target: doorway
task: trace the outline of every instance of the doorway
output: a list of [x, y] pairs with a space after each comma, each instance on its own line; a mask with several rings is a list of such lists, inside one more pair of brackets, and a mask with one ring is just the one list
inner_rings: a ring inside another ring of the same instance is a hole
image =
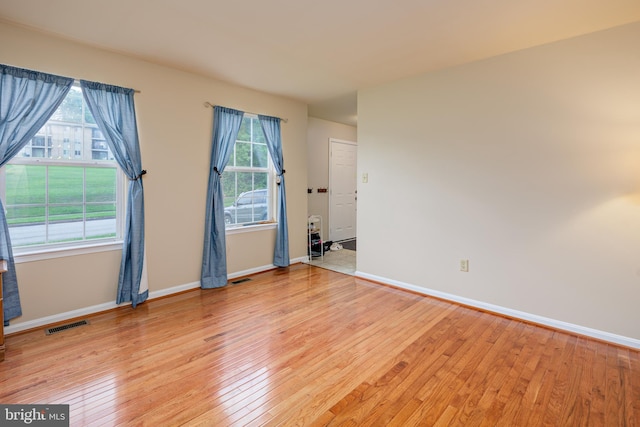
[[328, 240], [334, 243], [341, 242], [341, 246], [333, 250], [328, 248], [323, 257], [310, 257], [309, 264], [316, 266], [354, 276], [356, 269], [356, 248], [355, 243], [356, 231], [357, 191], [357, 146], [355, 142], [329, 138], [329, 157], [328, 161], [329, 185], [327, 213]]

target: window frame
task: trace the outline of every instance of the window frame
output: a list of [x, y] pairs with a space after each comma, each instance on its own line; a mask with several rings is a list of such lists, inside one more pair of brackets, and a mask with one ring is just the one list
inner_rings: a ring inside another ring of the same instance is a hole
[[[228, 164], [225, 168], [221, 178], [225, 180], [225, 174], [229, 172], [242, 173], [267, 173], [267, 208], [268, 215], [266, 220], [244, 223], [225, 224], [225, 234], [231, 234], [242, 233], [267, 229], [272, 229], [277, 227], [276, 207], [277, 200], [276, 183], [276, 175], [275, 170], [268, 147], [266, 147], [267, 155], [267, 166], [236, 166]], [[248, 143], [255, 144], [257, 141], [248, 141], [236, 139], [233, 149], [232, 158], [236, 159], [236, 151], [239, 143]], [[259, 125], [259, 119], [257, 114], [245, 113], [243, 119], [249, 118], [255, 121]], [[235, 201], [237, 201], [244, 192], [236, 193]], [[248, 191], [255, 191], [262, 190], [261, 188], [254, 188]]]
[[[69, 152], [75, 151], [79, 141], [81, 147], [86, 148], [91, 159], [77, 159], [74, 152], [71, 159], [63, 160], [44, 157], [25, 157], [17, 155], [0, 168], [0, 197], [6, 210], [6, 175], [7, 165], [18, 165], [79, 167], [84, 169], [97, 167], [106, 168], [115, 168], [116, 183], [115, 196], [116, 215], [115, 236], [102, 238], [22, 246], [18, 247], [12, 246], [14, 257], [16, 263], [107, 251], [118, 250], [122, 248], [124, 229], [124, 217], [126, 213], [126, 177], [116, 160], [105, 161], [93, 159], [95, 131], [102, 132], [97, 125], [84, 121], [86, 105], [83, 99], [81, 112], [83, 119], [80, 123], [57, 121], [56, 126], [76, 127], [76, 129], [91, 129], [91, 140], [76, 141], [77, 130], [71, 133], [72, 138], [65, 138], [60, 140], [61, 152], [68, 146]], [[23, 148], [30, 147], [47, 150], [52, 148], [51, 118]], [[44, 140], [44, 146], [32, 144], [36, 138]], [[48, 196], [42, 205], [47, 209], [49, 205]], [[45, 189], [48, 195], [49, 185], [47, 181]], [[87, 184], [83, 172], [83, 186]], [[83, 210], [87, 202], [82, 200]], [[73, 86], [79, 87], [77, 83]]]

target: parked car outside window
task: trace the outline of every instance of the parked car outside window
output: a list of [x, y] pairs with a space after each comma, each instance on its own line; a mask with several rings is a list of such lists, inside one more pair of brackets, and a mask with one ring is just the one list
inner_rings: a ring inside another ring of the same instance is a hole
[[224, 209], [225, 219], [225, 224], [236, 224], [253, 223], [267, 220], [268, 208], [268, 198], [267, 189], [258, 189], [240, 194], [234, 203], [230, 206]]

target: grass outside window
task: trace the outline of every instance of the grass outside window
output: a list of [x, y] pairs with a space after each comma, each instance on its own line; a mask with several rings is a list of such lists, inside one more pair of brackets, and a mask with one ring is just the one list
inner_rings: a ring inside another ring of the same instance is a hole
[[117, 171], [115, 167], [61, 166], [52, 166], [8, 164], [6, 168], [6, 186], [5, 207], [7, 211], [7, 224], [13, 226], [51, 222], [77, 221], [112, 218], [116, 218], [116, 193]]

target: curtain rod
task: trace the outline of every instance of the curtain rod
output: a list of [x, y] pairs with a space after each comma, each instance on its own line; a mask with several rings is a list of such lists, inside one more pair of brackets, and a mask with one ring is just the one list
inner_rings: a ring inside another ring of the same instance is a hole
[[[74, 85], [78, 85], [79, 87], [80, 83], [80, 79], [74, 79]], [[136, 94], [141, 92], [140, 90], [132, 89]], [[127, 89], [126, 87], [125, 89]]]
[[[46, 73], [41, 71], [32, 70], [24, 68], [11, 65], [1, 64], [0, 64], [9, 67], [16, 69], [20, 69], [28, 71], [33, 72], [52, 75], [55, 76], [55, 74]], [[74, 85], [80, 85], [80, 80], [85, 80], [87, 79], [82, 79], [65, 76], [61, 76], [67, 78], [72, 78], [74, 82]], [[139, 90], [133, 89], [134, 93], [141, 93], [141, 91]], [[95, 83], [99, 83], [101, 82], [97, 82]]]
[[[212, 104], [208, 102], [204, 102], [204, 106], [207, 107], [213, 108], [217, 105]], [[288, 119], [286, 118], [282, 118], [276, 117], [280, 120], [286, 123], [288, 122]], [[246, 111], [245, 113], [256, 115], [260, 115], [260, 114]]]

